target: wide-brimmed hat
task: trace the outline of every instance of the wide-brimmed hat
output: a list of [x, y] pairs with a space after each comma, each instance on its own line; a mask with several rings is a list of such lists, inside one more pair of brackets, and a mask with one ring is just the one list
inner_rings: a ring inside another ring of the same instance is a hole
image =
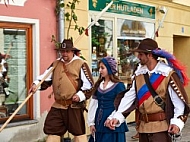
[[76, 50], [76, 49], [73, 45], [73, 44], [72, 40], [68, 39], [64, 39], [62, 43], [60, 45], [59, 50]]
[[80, 52], [81, 50], [75, 47], [74, 48], [73, 50], [77, 52]]
[[129, 50], [132, 52], [142, 52], [151, 53], [153, 50], [160, 49], [158, 46], [158, 45], [156, 41], [150, 38], [145, 38], [147, 39], [142, 40], [137, 48], [135, 49]]

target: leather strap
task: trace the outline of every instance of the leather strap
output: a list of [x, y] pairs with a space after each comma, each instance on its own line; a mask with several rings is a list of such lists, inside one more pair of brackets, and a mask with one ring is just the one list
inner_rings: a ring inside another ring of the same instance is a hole
[[[71, 78], [71, 76], [68, 70], [67, 70], [65, 63], [63, 63], [63, 68], [64, 68], [64, 70], [67, 76], [73, 85], [77, 92], [78, 88], [76, 84], [72, 78]], [[66, 105], [69, 105], [72, 104], [73, 102], [72, 102], [72, 98], [71, 101], [68, 102]], [[85, 111], [88, 112], [88, 110], [86, 109], [86, 107], [83, 108]], [[60, 104], [64, 105], [61, 102]], [[62, 102], [65, 102], [61, 100]], [[68, 101], [68, 100], [65, 100]], [[67, 104], [70, 103], [70, 104]], [[70, 99], [69, 100], [70, 100]], [[57, 101], [57, 100], [56, 101]]]
[[156, 121], [161, 121], [166, 120], [166, 116], [164, 112], [157, 112], [159, 113], [145, 114], [140, 114], [140, 120], [146, 122], [146, 123]]
[[166, 105], [164, 101], [155, 91], [152, 86], [150, 82], [148, 73], [146, 73], [145, 75], [144, 73], [144, 78], [150, 92], [154, 99], [154, 102], [164, 110], [165, 110], [165, 105]]
[[66, 74], [69, 79], [73, 85], [77, 92], [78, 88], [76, 84], [73, 79], [72, 79], [70, 74], [66, 67], [65, 63], [63, 63], [63, 67]]

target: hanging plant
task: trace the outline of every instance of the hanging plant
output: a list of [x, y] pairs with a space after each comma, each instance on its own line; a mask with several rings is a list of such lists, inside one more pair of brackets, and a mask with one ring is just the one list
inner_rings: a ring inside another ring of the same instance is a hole
[[55, 48], [58, 49], [59, 49], [59, 48], [61, 44], [62, 43], [57, 41], [55, 36], [53, 34], [52, 37], [51, 42], [54, 42]]
[[[76, 9], [76, 4], [79, 4], [79, 0], [74, 0], [70, 1], [66, 4], [61, 0], [57, 0], [57, 3], [55, 11], [57, 16], [60, 12], [61, 7], [62, 8], [69, 9], [69, 11], [65, 12], [64, 17], [66, 23], [67, 21], [68, 25], [68, 26], [66, 34], [66, 38], [69, 39], [73, 40], [72, 36], [71, 38], [70, 35], [70, 31], [72, 27], [73, 26], [74, 26], [74, 30], [76, 30], [77, 31], [79, 35], [83, 34], [83, 33], [85, 29], [84, 27], [79, 26], [77, 22], [78, 22], [78, 18], [75, 11]], [[52, 41], [53, 43], [54, 41], [56, 48], [59, 48], [60, 43], [57, 41], [54, 35], [52, 35]], [[74, 25], [71, 24], [75, 23], [74, 24]]]
[[70, 35], [69, 34], [71, 28], [72, 20], [74, 23], [74, 30], [77, 30], [80, 36], [84, 31], [86, 29], [83, 27], [81, 27], [77, 24], [78, 18], [75, 12], [76, 6], [76, 4], [79, 4], [79, 0], [73, 0], [72, 2], [68, 2], [68, 5], [67, 3], [66, 8], [69, 8], [70, 10], [70, 12], [66, 12], [65, 15], [65, 20], [69, 23], [67, 31], [67, 38], [68, 40]]

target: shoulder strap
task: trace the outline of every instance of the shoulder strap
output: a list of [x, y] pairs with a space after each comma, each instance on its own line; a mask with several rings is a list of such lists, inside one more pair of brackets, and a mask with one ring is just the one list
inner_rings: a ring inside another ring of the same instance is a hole
[[77, 92], [78, 88], [76, 84], [73, 79], [72, 79], [70, 74], [66, 67], [65, 63], [63, 61], [63, 67], [67, 76], [73, 85]]
[[146, 73], [145, 75], [144, 73], [144, 78], [150, 92], [154, 99], [155, 103], [159, 106], [164, 110], [165, 110], [165, 103], [163, 99], [156, 93], [152, 86], [150, 82], [148, 73]]

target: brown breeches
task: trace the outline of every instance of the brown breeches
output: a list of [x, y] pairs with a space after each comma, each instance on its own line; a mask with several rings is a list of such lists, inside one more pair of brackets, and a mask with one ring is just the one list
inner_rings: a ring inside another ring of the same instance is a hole
[[83, 109], [74, 108], [68, 107], [68, 109], [60, 109], [54, 108], [52, 107], [49, 112], [46, 118], [44, 125], [44, 133], [48, 135], [56, 135], [61, 136], [65, 134], [66, 132], [67, 131], [74, 135], [75, 136], [77, 136], [85, 134], [85, 122], [83, 113]]
[[171, 137], [169, 136], [167, 131], [165, 132], [151, 133], [139, 133], [139, 142], [171, 142]]

